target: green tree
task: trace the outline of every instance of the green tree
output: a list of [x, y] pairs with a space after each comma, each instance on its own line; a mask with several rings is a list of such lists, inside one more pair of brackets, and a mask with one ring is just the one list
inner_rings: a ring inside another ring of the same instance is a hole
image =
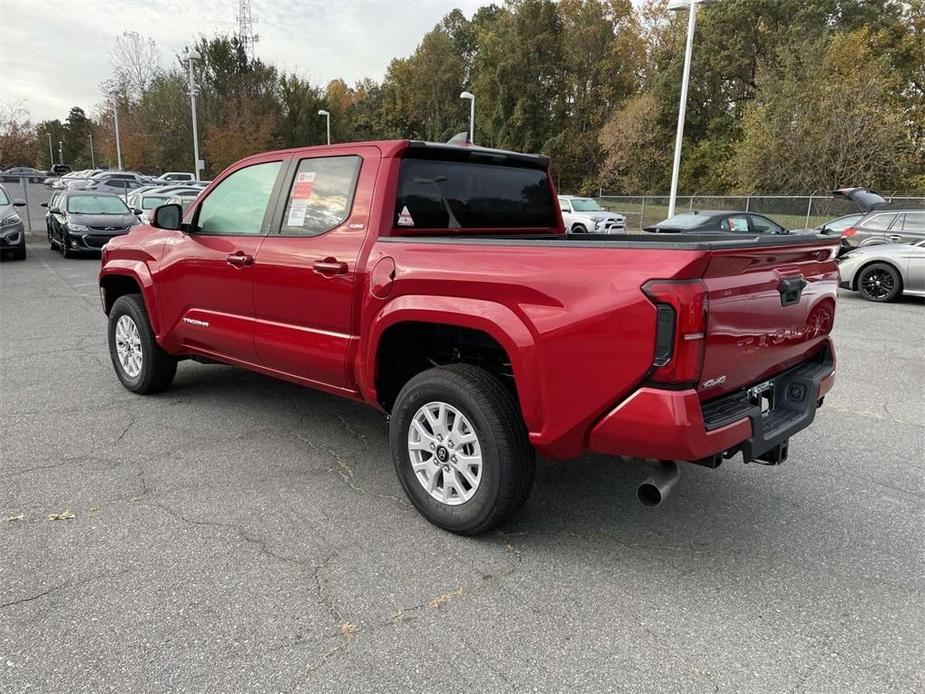
[[899, 78], [884, 59], [876, 57], [871, 47], [876, 35], [868, 28], [838, 35], [828, 43], [823, 38], [781, 58], [779, 67], [761, 70], [756, 78], [757, 97], [747, 109], [743, 124], [743, 138], [736, 151], [735, 169], [741, 190], [788, 193], [829, 190], [846, 185], [866, 185], [891, 190], [899, 185], [911, 152], [906, 117], [899, 105]]
[[559, 131], [559, 125], [566, 116], [565, 86], [562, 41], [563, 26], [557, 5], [549, 0], [520, 0], [513, 3], [478, 33], [479, 47], [474, 59], [472, 87], [480, 102], [477, 112], [476, 134], [480, 144], [539, 153]]

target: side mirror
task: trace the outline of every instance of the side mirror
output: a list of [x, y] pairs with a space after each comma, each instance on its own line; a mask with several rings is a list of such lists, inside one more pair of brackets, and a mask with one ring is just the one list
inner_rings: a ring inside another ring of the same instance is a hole
[[14, 207], [22, 207], [26, 205], [25, 201], [22, 199], [15, 199], [13, 203]]
[[137, 215], [141, 215], [143, 212], [143, 210], [138, 208], [133, 208], [132, 210], [133, 214]]
[[182, 222], [182, 209], [180, 205], [174, 204], [167, 204], [156, 207], [153, 211], [151, 225], [157, 228], [169, 230], [179, 230]]
[[47, 208], [49, 206], [47, 202], [44, 202], [40, 204], [40, 207]]
[[62, 213], [60, 208], [58, 207], [50, 207], [49, 210], [52, 214], [60, 214]]

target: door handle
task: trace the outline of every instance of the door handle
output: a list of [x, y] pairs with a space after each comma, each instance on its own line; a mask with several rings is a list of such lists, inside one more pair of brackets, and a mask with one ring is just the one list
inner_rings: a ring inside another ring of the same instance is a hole
[[229, 254], [226, 258], [226, 262], [230, 265], [236, 267], [244, 267], [252, 265], [254, 261], [254, 257], [239, 251], [235, 253]]
[[893, 234], [892, 235], [888, 235], [887, 238], [893, 241], [898, 242], [902, 241], [903, 237], [901, 235]]
[[330, 277], [340, 274], [345, 274], [348, 269], [347, 262], [339, 261], [332, 257], [328, 257], [323, 260], [315, 261], [313, 264], [314, 271], [325, 276]]

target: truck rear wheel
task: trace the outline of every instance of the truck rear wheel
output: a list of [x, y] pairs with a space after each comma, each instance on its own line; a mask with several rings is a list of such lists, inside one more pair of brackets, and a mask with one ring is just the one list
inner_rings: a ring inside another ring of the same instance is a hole
[[118, 378], [125, 388], [138, 394], [152, 394], [166, 389], [173, 380], [177, 367], [177, 359], [164, 351], [157, 343], [150, 325], [142, 297], [137, 294], [127, 294], [116, 299], [109, 313], [108, 337], [111, 359]]
[[479, 535], [505, 522], [522, 507], [532, 487], [535, 469], [535, 455], [514, 398], [497, 379], [481, 368], [464, 363], [430, 369], [415, 376], [401, 390], [392, 412], [390, 437], [393, 459], [399, 479], [408, 497], [421, 514], [435, 525], [460, 535]]

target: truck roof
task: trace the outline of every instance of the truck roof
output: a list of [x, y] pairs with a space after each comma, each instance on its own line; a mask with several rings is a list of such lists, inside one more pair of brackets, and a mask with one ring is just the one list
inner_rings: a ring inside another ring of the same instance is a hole
[[540, 154], [526, 154], [505, 150], [466, 144], [460, 145], [406, 139], [392, 140], [349, 142], [284, 149], [252, 155], [243, 161], [265, 159], [269, 156], [281, 154], [289, 155], [305, 153], [320, 154], [328, 151], [341, 153], [352, 148], [369, 147], [377, 147], [385, 158], [399, 157], [409, 150], [414, 152], [414, 156], [424, 158], [448, 158], [461, 160], [484, 161], [498, 163], [507, 163], [532, 168], [547, 169], [550, 161], [548, 156]]

